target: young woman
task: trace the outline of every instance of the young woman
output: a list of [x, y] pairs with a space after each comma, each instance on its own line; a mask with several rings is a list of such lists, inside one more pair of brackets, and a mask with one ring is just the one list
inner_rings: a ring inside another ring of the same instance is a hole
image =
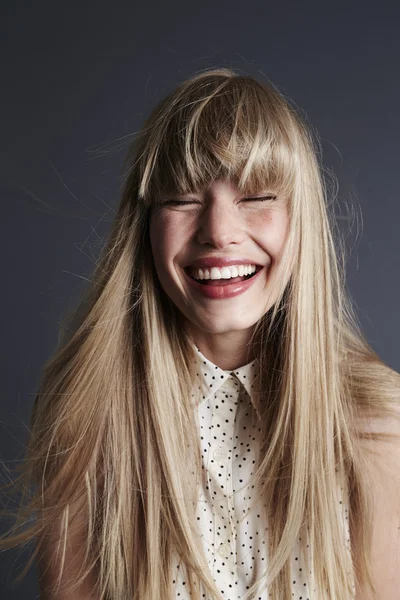
[[[186, 599], [362, 600], [398, 598], [400, 586], [399, 563], [400, 377], [377, 357], [359, 331], [345, 288], [343, 257], [318, 159], [319, 149], [304, 121], [275, 88], [227, 69], [203, 71], [184, 82], [154, 109], [128, 155], [129, 169], [116, 219], [89, 288], [75, 313], [66, 320], [57, 350], [45, 366], [32, 415], [30, 444], [22, 475], [24, 488], [34, 492], [28, 503], [22, 498], [20, 518], [1, 548], [35, 539], [43, 599], [153, 600]], [[35, 519], [23, 532], [16, 531], [26, 515]]]

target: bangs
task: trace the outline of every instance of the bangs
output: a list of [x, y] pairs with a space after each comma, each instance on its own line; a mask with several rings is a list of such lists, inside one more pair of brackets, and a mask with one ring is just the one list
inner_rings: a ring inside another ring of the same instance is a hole
[[237, 76], [228, 71], [228, 75], [202, 75], [188, 84], [183, 84], [156, 109], [148, 120], [139, 161], [140, 180], [139, 195], [145, 205], [150, 206], [164, 197], [173, 193], [181, 194], [198, 193], [206, 189], [216, 178], [233, 182], [242, 193], [253, 193], [268, 189], [290, 197], [294, 186], [296, 172], [298, 128], [291, 110], [277, 91], [245, 76]]

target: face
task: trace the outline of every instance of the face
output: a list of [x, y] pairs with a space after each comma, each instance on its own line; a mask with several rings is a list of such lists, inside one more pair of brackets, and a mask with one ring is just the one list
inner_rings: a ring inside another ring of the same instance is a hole
[[[240, 335], [242, 340], [249, 338], [254, 325], [274, 304], [276, 297], [274, 290], [274, 275], [283, 251], [288, 228], [287, 202], [271, 190], [243, 195], [232, 183], [222, 180], [215, 180], [207, 190], [197, 195], [170, 196], [152, 208], [150, 215], [150, 240], [157, 275], [165, 292], [188, 320], [192, 331], [207, 337], [223, 335], [231, 339], [234, 332]], [[240, 265], [256, 265], [256, 273], [244, 277]], [[199, 278], [211, 276], [211, 280]]]

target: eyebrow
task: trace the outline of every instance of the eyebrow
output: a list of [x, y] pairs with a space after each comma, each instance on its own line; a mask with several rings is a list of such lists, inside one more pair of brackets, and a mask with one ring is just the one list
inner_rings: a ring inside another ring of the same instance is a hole
[[[158, 198], [156, 202], [162, 202], [173, 197], [177, 198], [181, 198], [189, 196], [195, 196], [202, 199], [207, 191], [207, 189], [200, 191], [189, 191], [180, 193], [178, 192], [172, 192], [164, 194]], [[259, 197], [268, 196], [272, 196], [276, 197], [279, 195], [278, 191], [271, 188], [265, 188], [258, 191], [245, 191], [241, 192], [234, 198], [242, 197], [255, 196]]]

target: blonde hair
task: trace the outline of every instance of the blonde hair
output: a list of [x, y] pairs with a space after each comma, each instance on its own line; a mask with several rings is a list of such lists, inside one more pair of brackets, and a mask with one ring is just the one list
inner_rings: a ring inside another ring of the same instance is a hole
[[[218, 178], [234, 181], [242, 191], [272, 188], [289, 199], [289, 234], [276, 278], [277, 300], [255, 327], [251, 343], [259, 370], [257, 397], [262, 414], [263, 448], [255, 479], [265, 503], [269, 529], [269, 563], [267, 571], [245, 596], [252, 599], [261, 585], [273, 600], [291, 600], [290, 555], [299, 534], [309, 551], [310, 599], [347, 600], [353, 596], [353, 577], [373, 583], [370, 576], [371, 504], [363, 474], [366, 458], [361, 442], [386, 437], [366, 430], [370, 420], [396, 416], [400, 377], [380, 360], [362, 336], [345, 289], [343, 249], [330, 207], [317, 138], [294, 107], [274, 86], [223, 68], [196, 73], [166, 97], [153, 111], [127, 154], [128, 169], [118, 212], [88, 288], [77, 309], [65, 318], [57, 350], [45, 365], [32, 413], [30, 440], [22, 466], [23, 494], [16, 524], [0, 542], [0, 549], [37, 540], [36, 550], [22, 577], [56, 522], [60, 533], [58, 552], [62, 557], [68, 535], [72, 507], [87, 507], [86, 557], [80, 580], [68, 582], [72, 591], [88, 572], [95, 573], [99, 599], [166, 600], [173, 597], [171, 565], [173, 553], [177, 553], [189, 574], [188, 585], [193, 598], [199, 600], [201, 585], [214, 599], [222, 599], [208, 570], [199, 535], [194, 524], [201, 465], [192, 405], [195, 356], [186, 322], [158, 282], [151, 253], [148, 228], [149, 214], [155, 202], [170, 192], [185, 193], [202, 189]], [[351, 551], [344, 543], [338, 493], [341, 486], [349, 496]]]

